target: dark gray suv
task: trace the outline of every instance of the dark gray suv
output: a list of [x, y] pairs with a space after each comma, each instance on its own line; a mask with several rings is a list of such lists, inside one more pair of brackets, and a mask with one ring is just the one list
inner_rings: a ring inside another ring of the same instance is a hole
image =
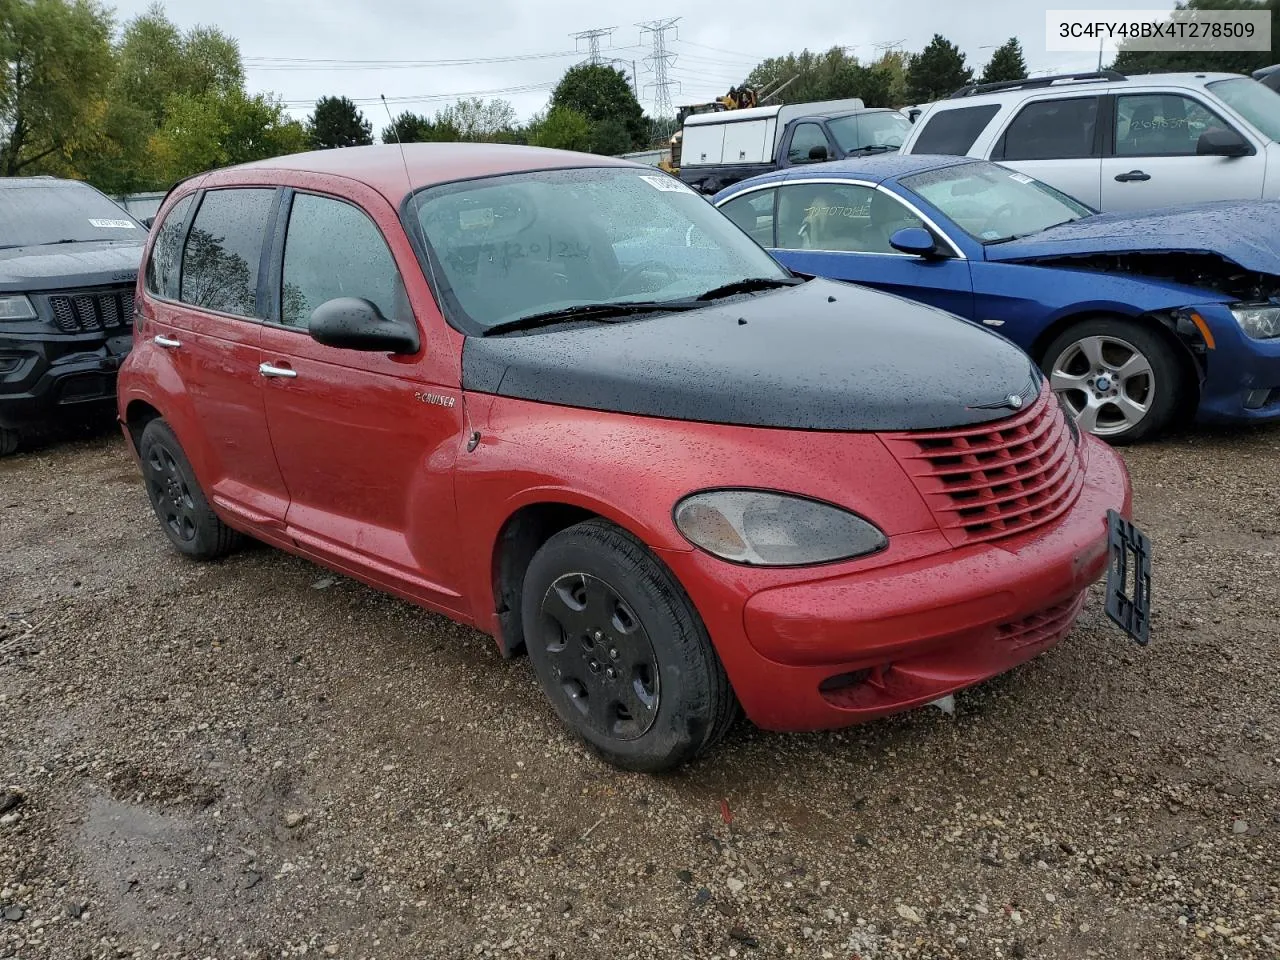
[[113, 201], [85, 183], [48, 177], [0, 178], [0, 456], [14, 452], [23, 433], [47, 426], [68, 412], [101, 406], [108, 410], [115, 395], [116, 370], [132, 345], [133, 291], [148, 229]]

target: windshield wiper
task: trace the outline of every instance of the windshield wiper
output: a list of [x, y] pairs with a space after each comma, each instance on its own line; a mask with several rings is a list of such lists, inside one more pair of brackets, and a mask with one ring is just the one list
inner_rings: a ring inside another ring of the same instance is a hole
[[485, 336], [541, 327], [574, 320], [597, 320], [608, 323], [611, 319], [643, 313], [686, 310], [700, 305], [686, 300], [665, 301], [642, 301], [590, 303], [526, 315], [493, 325], [484, 331]]
[[878, 152], [888, 152], [900, 149], [900, 145], [882, 144], [871, 144], [857, 148], [850, 153], [854, 154], [858, 154]]
[[1011, 236], [985, 242], [985, 245], [995, 245], [1023, 239], [1055, 228], [1070, 223], [1076, 222], [1085, 218], [1079, 217], [1073, 217], [1036, 230], [1012, 235]]
[[782, 278], [759, 278], [748, 278], [720, 286], [707, 291], [693, 298], [697, 301], [707, 301], [736, 294], [787, 286], [793, 286], [806, 282], [801, 278], [796, 277]]

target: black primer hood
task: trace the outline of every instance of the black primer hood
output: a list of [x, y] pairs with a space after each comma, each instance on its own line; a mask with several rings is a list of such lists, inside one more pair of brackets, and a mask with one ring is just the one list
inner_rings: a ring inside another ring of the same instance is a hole
[[815, 279], [801, 285], [713, 304], [699, 310], [636, 318], [613, 324], [588, 323], [521, 334], [466, 338], [463, 351], [464, 390], [567, 406], [673, 419], [749, 426], [836, 431], [935, 429], [982, 423], [1009, 416], [1014, 410], [999, 403], [1012, 393], [1031, 400], [1042, 378], [1025, 353], [1005, 339], [944, 312], [891, 295], [844, 283]]

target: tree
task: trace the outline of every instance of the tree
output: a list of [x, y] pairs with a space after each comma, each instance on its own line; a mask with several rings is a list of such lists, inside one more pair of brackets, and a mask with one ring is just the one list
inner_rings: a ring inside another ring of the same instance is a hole
[[438, 130], [451, 129], [457, 132], [455, 139], [467, 141], [494, 141], [503, 139], [513, 131], [516, 123], [516, 113], [514, 107], [507, 100], [495, 99], [486, 102], [480, 98], [466, 98], [437, 112], [433, 123]]
[[315, 149], [325, 149], [367, 145], [372, 144], [372, 125], [354, 103], [344, 96], [338, 97], [329, 96], [319, 99], [312, 114], [308, 120], [308, 132], [311, 144]]
[[1027, 78], [1028, 72], [1020, 43], [1016, 37], [1010, 39], [995, 50], [990, 60], [984, 68], [979, 82], [986, 83], [1023, 80]]
[[925, 103], [948, 96], [956, 90], [972, 81], [972, 70], [965, 66], [965, 57], [958, 47], [939, 34], [935, 34], [923, 51], [910, 59], [907, 73], [908, 95], [915, 103]]
[[93, 120], [106, 114], [99, 94], [112, 70], [110, 41], [112, 16], [93, 0], [0, 0], [0, 175], [14, 175], [46, 169], [67, 158], [90, 133]]
[[807, 50], [763, 61], [746, 77], [745, 84], [760, 90], [780, 88], [775, 103], [794, 103], [853, 98], [861, 98], [868, 107], [897, 106], [905, 99], [905, 64], [903, 54], [891, 50], [873, 63], [863, 64], [840, 47], [833, 47], [824, 53], [814, 53]]
[[592, 126], [587, 118], [572, 108], [563, 106], [553, 106], [544, 114], [534, 116], [527, 129], [527, 137], [530, 145], [547, 148], [587, 152], [591, 149]]
[[625, 72], [608, 65], [588, 63], [569, 68], [551, 93], [551, 108], [562, 107], [571, 109], [587, 119], [588, 123], [595, 124], [607, 120], [617, 121], [624, 127], [633, 147], [648, 146], [649, 126]]
[[[1112, 68], [1127, 74], [1188, 71], [1201, 72], [1228, 72], [1250, 74], [1255, 70], [1276, 62], [1273, 51], [1224, 51], [1218, 52], [1179, 50], [1141, 51], [1128, 50], [1122, 42]], [[1270, 11], [1273, 46], [1276, 38], [1280, 36], [1280, 0], [1191, 0], [1175, 4], [1175, 11], [1218, 10]]]
[[624, 123], [617, 119], [609, 118], [591, 125], [589, 152], [602, 155], [613, 156], [628, 152], [634, 145], [634, 140]]

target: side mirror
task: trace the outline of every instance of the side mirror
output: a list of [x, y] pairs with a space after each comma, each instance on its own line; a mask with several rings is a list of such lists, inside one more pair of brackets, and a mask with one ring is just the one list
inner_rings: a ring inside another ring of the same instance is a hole
[[808, 155], [808, 159], [812, 162], [822, 162], [828, 160], [828, 151], [826, 146], [820, 145], [816, 145], [810, 148]]
[[153, 226], [155, 218], [154, 216], [150, 216], [142, 219], [142, 223], [149, 229]]
[[416, 326], [389, 320], [383, 317], [377, 307], [368, 300], [344, 297], [330, 300], [317, 307], [310, 317], [308, 331], [313, 339], [327, 346], [371, 352], [385, 352], [397, 354], [414, 354], [420, 349], [420, 340]]
[[1199, 137], [1196, 151], [1197, 155], [1236, 157], [1252, 154], [1252, 147], [1241, 135], [1234, 130], [1220, 128], [1207, 131]]
[[926, 229], [919, 227], [906, 227], [896, 231], [890, 238], [890, 245], [895, 249], [903, 253], [914, 256], [927, 257], [937, 254], [937, 244], [932, 234]]

